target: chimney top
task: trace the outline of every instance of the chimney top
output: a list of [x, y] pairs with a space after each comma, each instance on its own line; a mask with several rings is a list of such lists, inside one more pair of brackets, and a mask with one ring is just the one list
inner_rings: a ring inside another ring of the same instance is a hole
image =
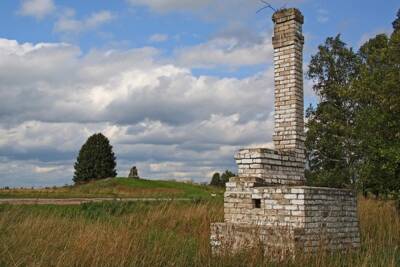
[[304, 18], [300, 11], [298, 9], [294, 8], [284, 8], [286, 9], [281, 9], [275, 12], [273, 15], [272, 19], [275, 24], [278, 24], [283, 23], [290, 20], [295, 20], [300, 23], [303, 24], [304, 22]]

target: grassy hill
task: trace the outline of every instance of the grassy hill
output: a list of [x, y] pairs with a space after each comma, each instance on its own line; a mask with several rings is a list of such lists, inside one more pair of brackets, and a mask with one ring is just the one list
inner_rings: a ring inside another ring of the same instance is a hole
[[81, 198], [100, 197], [123, 198], [186, 198], [195, 199], [199, 198], [203, 199], [214, 198], [222, 198], [223, 189], [202, 185], [172, 181], [139, 179], [119, 178], [110, 178], [92, 182], [87, 184], [70, 186], [59, 187], [39, 189], [0, 189], [0, 198]]

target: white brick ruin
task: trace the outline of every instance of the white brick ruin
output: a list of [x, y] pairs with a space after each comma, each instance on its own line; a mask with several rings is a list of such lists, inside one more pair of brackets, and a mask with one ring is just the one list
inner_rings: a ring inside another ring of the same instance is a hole
[[270, 251], [291, 252], [296, 250], [313, 252], [321, 248], [332, 250], [360, 247], [359, 229], [358, 225], [356, 195], [352, 190], [329, 188], [305, 187], [304, 167], [305, 169], [303, 88], [302, 55], [304, 39], [302, 33], [303, 17], [299, 10], [293, 8], [276, 11], [272, 17], [275, 25], [273, 38], [275, 77], [275, 125], [273, 138], [275, 150], [262, 148], [242, 149], [234, 156], [238, 167], [238, 177], [232, 177], [226, 185], [226, 191], [224, 197], [224, 222], [211, 224], [211, 244], [213, 252], [217, 253], [225, 250], [232, 251], [261, 244], [266, 252]]

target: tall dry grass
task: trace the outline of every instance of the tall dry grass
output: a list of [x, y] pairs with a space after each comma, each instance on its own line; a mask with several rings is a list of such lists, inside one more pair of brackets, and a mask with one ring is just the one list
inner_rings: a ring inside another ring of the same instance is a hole
[[336, 254], [321, 254], [314, 256], [297, 255], [295, 260], [287, 259], [283, 262], [277, 262], [266, 257], [259, 251], [244, 251], [237, 255], [212, 256], [209, 246], [209, 224], [213, 221], [223, 221], [222, 202], [183, 203], [173, 202], [151, 203], [120, 203], [90, 204], [74, 207], [64, 207], [0, 206], [0, 266], [176, 266], [400, 266], [400, 217], [392, 203], [361, 199], [359, 203], [359, 212], [362, 241], [362, 248], [355, 252]]

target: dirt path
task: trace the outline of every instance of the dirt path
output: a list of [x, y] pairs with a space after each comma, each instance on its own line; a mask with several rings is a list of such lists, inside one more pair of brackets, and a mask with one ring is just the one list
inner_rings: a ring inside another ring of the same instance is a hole
[[172, 200], [179, 201], [188, 201], [191, 199], [185, 198], [174, 198], [176, 199], [168, 198], [63, 198], [57, 199], [53, 198], [15, 198], [1, 199], [0, 197], [0, 204], [24, 205], [46, 205], [50, 204], [55, 205], [78, 205], [84, 203], [92, 202], [115, 201], [120, 201], [124, 202], [131, 201], [174, 201]]

